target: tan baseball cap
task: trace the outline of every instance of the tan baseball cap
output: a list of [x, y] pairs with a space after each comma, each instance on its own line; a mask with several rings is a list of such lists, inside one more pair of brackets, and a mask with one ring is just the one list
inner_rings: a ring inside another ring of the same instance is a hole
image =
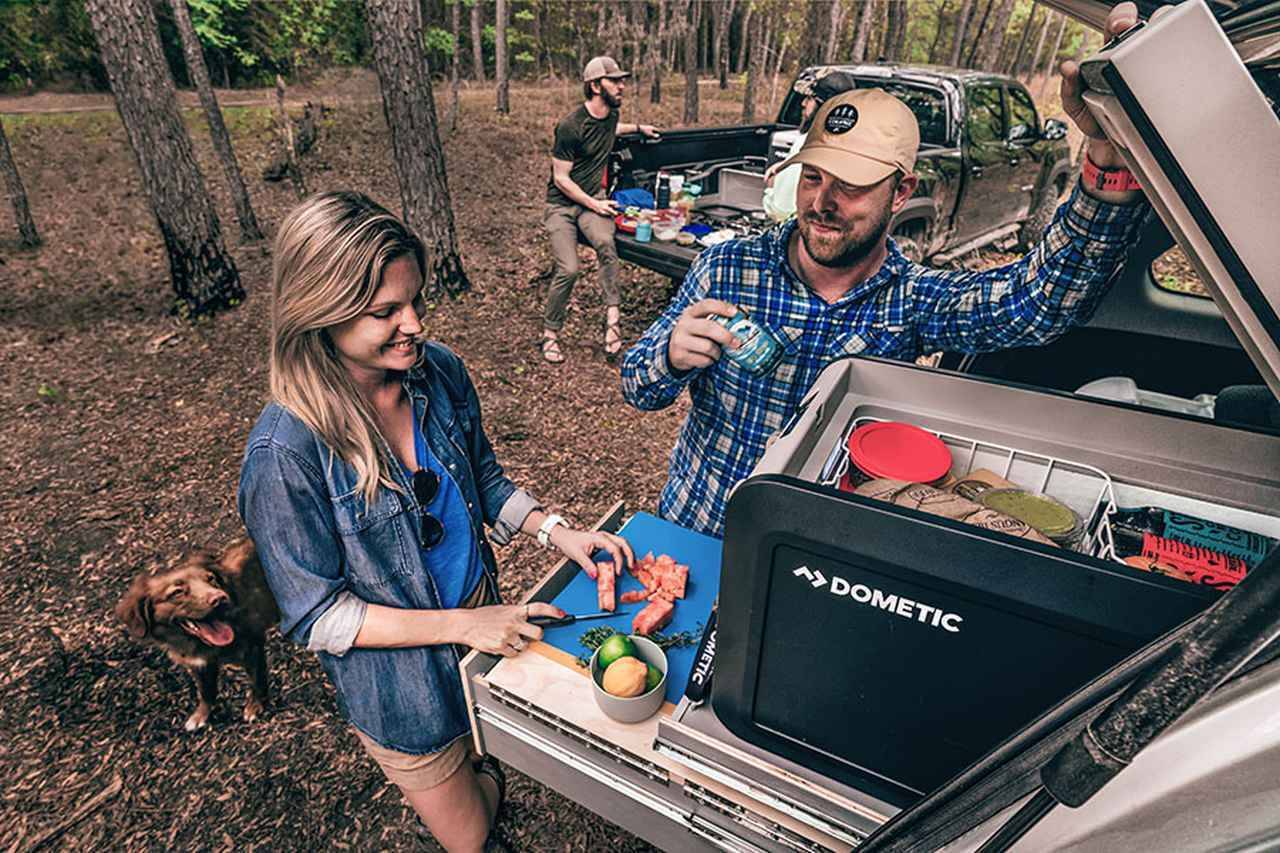
[[881, 89], [869, 88], [842, 93], [825, 102], [818, 110], [801, 150], [782, 165], [808, 164], [827, 172], [846, 183], [857, 186], [867, 186], [877, 183], [897, 170], [909, 175], [913, 170], [919, 145], [919, 128], [915, 116], [903, 101]]
[[624, 71], [612, 57], [606, 56], [598, 56], [591, 59], [583, 69], [583, 81], [588, 82], [607, 77], [613, 79], [625, 78], [631, 76], [629, 72]]

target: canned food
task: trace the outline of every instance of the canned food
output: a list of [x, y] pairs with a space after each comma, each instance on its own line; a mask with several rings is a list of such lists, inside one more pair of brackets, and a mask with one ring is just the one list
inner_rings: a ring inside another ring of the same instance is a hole
[[1019, 489], [987, 489], [978, 494], [977, 501], [982, 505], [1018, 519], [1033, 527], [1060, 546], [1075, 550], [1084, 539], [1085, 527], [1079, 515], [1069, 507], [1048, 495], [1029, 492]]
[[768, 329], [752, 320], [743, 309], [739, 308], [730, 319], [716, 314], [712, 319], [727, 329], [738, 339], [740, 346], [736, 349], [727, 346], [723, 351], [724, 356], [752, 373], [762, 374], [770, 372], [782, 357], [783, 349], [781, 342]]

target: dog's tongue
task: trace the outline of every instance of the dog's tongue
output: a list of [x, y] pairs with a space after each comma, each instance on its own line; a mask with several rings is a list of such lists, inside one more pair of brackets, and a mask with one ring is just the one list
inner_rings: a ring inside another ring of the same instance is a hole
[[217, 646], [224, 646], [230, 644], [234, 639], [234, 633], [230, 626], [220, 620], [211, 620], [209, 621], [200, 621], [193, 624], [194, 630], [203, 641], [210, 645]]

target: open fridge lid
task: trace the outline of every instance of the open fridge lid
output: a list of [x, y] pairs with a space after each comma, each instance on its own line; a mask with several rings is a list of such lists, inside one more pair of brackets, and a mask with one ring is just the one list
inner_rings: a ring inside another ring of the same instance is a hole
[[[1084, 100], [1144, 187], [1145, 194], [1206, 285], [1231, 328], [1272, 391], [1280, 398], [1280, 242], [1274, 235], [1275, 208], [1280, 198], [1280, 121], [1275, 100], [1280, 94], [1280, 2], [1233, 4], [1188, 0], [1123, 35], [1080, 66], [1088, 87]], [[1093, 22], [1110, 4], [1068, 0], [1050, 0], [1051, 4]], [[1252, 56], [1247, 65], [1238, 47], [1244, 45]]]

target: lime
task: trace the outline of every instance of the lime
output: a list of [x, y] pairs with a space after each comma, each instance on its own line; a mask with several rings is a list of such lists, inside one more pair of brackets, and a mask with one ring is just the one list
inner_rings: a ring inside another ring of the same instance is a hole
[[614, 634], [605, 640], [599, 647], [597, 659], [599, 667], [602, 671], [606, 669], [615, 661], [624, 657], [637, 657], [635, 645], [630, 638], [622, 634]]
[[647, 674], [645, 688], [646, 693], [654, 689], [662, 681], [663, 674], [661, 670], [651, 664], [647, 664]]

